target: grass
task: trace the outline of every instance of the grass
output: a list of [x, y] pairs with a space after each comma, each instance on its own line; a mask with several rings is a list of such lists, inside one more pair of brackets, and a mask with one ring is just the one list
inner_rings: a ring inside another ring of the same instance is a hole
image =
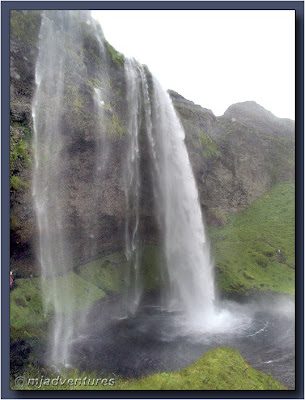
[[[125, 285], [125, 279], [128, 266], [124, 252], [117, 252], [102, 257], [94, 261], [78, 267], [74, 271], [62, 276], [54, 278], [47, 278], [45, 285], [44, 297], [52, 296], [51, 292], [48, 293], [48, 288], [55, 288], [54, 297], [62, 307], [61, 313], [71, 313], [86, 307], [104, 297], [111, 292], [118, 293], [122, 291]], [[10, 292], [10, 316], [11, 336], [15, 339], [27, 337], [34, 337], [42, 335], [45, 330], [46, 323], [48, 322], [53, 312], [52, 307], [48, 310], [45, 317], [43, 306], [42, 297], [41, 282], [40, 278], [32, 278], [24, 279], [15, 279], [16, 288]], [[143, 246], [142, 253], [143, 278], [146, 289], [154, 289], [159, 283], [160, 276], [159, 271], [161, 259], [161, 253], [159, 247], [150, 245], [152, 246]], [[55, 279], [55, 284], [51, 281]]]
[[124, 285], [124, 270], [127, 266], [125, 257], [123, 253], [118, 252], [100, 258], [94, 261], [78, 267], [77, 266], [76, 270], [80, 277], [89, 282], [93, 284], [98, 288], [106, 292], [119, 292], [123, 289]]
[[[42, 299], [41, 282], [40, 278], [33, 278], [31, 279], [17, 279], [15, 282], [17, 286], [10, 294], [10, 321], [11, 337], [15, 340], [31, 337], [38, 337], [44, 335], [46, 326], [54, 310], [50, 308], [45, 316]], [[92, 303], [105, 296], [105, 292], [76, 274], [72, 272], [64, 276], [56, 277], [56, 284], [51, 286], [55, 288], [55, 297], [63, 307], [62, 312], [69, 313], [87, 307]], [[51, 277], [46, 282], [46, 291], [43, 295], [48, 296], [47, 291], [51, 284]]]
[[[41, 385], [41, 390], [285, 390], [287, 388], [277, 381], [270, 375], [256, 370], [250, 367], [244, 360], [237, 350], [225, 347], [220, 347], [209, 351], [195, 363], [179, 371], [159, 373], [138, 379], [123, 379], [115, 377], [107, 377], [96, 374], [79, 373], [77, 370], [65, 370], [60, 374], [48, 373], [45, 371], [33, 371], [29, 370], [24, 377], [26, 381], [30, 378], [38, 379], [38, 384], [26, 384], [22, 390], [38, 390], [39, 383], [42, 376], [51, 380], [55, 378], [59, 375], [62, 380], [66, 379], [65, 383], [61, 385], [50, 385], [50, 382]], [[114, 378], [114, 385], [109, 384], [105, 385], [99, 383], [92, 386], [88, 386], [88, 380], [94, 382], [97, 378], [110, 380]], [[12, 378], [11, 383], [11, 390], [17, 389]], [[86, 385], [80, 383], [79, 382], [81, 378], [81, 383], [86, 376]], [[68, 379], [72, 380], [68, 383]]]
[[[76, 272], [84, 279], [92, 283], [99, 288], [106, 292], [121, 292], [125, 286], [125, 280], [127, 276], [128, 263], [123, 252], [117, 252], [102, 257], [94, 261], [76, 268]], [[160, 268], [162, 260], [162, 254], [159, 246], [147, 245], [140, 248], [141, 258], [141, 278], [146, 289], [152, 289], [158, 286], [160, 282]]]
[[263, 196], [254, 202], [245, 210], [239, 214], [229, 217], [226, 225], [222, 227], [211, 227], [209, 230], [215, 262], [216, 281], [220, 291], [229, 292], [242, 292], [254, 290], [266, 290], [294, 294], [295, 283], [294, 279], [295, 273], [295, 245], [294, 236], [295, 230], [294, 217], [295, 213], [294, 206], [295, 197], [294, 192], [294, 183], [286, 182], [276, 185]]
[[[55, 278], [55, 284], [52, 284], [52, 289], [55, 288], [54, 298], [58, 301], [58, 304], [62, 307], [59, 312], [68, 313], [72, 313], [78, 310], [86, 308], [91, 304], [100, 299], [106, 296], [106, 293], [95, 285], [82, 278], [82, 277], [73, 272], [71, 272], [63, 276], [59, 276]], [[49, 286], [51, 282], [47, 281], [45, 286]]]
[[10, 322], [11, 336], [15, 339], [18, 337], [23, 338], [35, 336], [39, 336], [43, 334], [43, 325], [44, 321], [42, 297], [40, 287], [40, 278], [34, 278], [32, 279], [19, 279], [15, 281], [17, 285], [16, 289], [12, 290], [10, 294]]

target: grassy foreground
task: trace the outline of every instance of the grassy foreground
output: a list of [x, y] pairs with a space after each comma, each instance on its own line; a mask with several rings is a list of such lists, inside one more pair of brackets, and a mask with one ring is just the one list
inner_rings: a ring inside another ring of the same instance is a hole
[[263, 196], [254, 202], [242, 213], [229, 217], [227, 224], [222, 227], [214, 227], [209, 229], [215, 263], [215, 270], [217, 286], [223, 292], [243, 292], [255, 290], [267, 290], [285, 293], [293, 295], [295, 286], [295, 242], [294, 238], [295, 230], [295, 204], [294, 183], [286, 182], [276, 185]]
[[[219, 347], [208, 352], [196, 362], [189, 366], [181, 370], [174, 372], [166, 372], [160, 373], [134, 380], [128, 380], [116, 378], [106, 378], [102, 376], [84, 373], [80, 374], [77, 370], [67, 370], [60, 375], [61, 382], [52, 385], [52, 380], [58, 377], [58, 374], [49, 374], [44, 371], [39, 371], [34, 374], [28, 373], [23, 376], [23, 390], [285, 390], [287, 388], [277, 381], [273, 379], [271, 375], [263, 373], [252, 368], [247, 364], [239, 353], [234, 349], [223, 347]], [[18, 380], [11, 379], [11, 389], [16, 390], [21, 389], [18, 385]], [[28, 384], [29, 378], [33, 380]]]

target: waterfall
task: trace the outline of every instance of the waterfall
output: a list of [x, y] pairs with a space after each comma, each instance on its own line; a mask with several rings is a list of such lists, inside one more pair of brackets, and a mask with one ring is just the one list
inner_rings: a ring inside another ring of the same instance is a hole
[[[124, 304], [128, 314], [135, 314], [140, 304], [145, 288], [142, 258], [142, 244], [145, 240], [145, 230], [141, 229], [142, 219], [142, 199], [147, 181], [143, 177], [142, 167], [149, 169], [153, 209], [149, 210], [155, 219], [165, 260], [161, 273], [162, 308], [193, 318], [206, 320], [213, 311], [214, 293], [212, 266], [202, 218], [196, 185], [184, 140], [184, 131], [168, 95], [146, 68], [134, 60], [125, 60], [123, 87], [126, 93], [123, 107], [126, 130], [122, 143], [111, 135], [117, 126], [119, 117], [115, 113], [117, 91], [113, 90], [113, 82], [117, 77], [110, 67], [111, 57], [100, 28], [86, 11], [44, 11], [42, 17], [38, 57], [36, 67], [36, 89], [32, 109], [34, 128], [33, 196], [39, 231], [39, 260], [41, 268], [43, 301], [46, 315], [51, 312], [54, 316], [50, 337], [50, 364], [69, 364], [72, 342], [77, 336], [86, 320], [86, 311], [76, 316], [75, 309], [90, 307], [90, 292], [79, 305], [77, 277], [75, 267], [98, 258], [107, 239], [101, 226], [112, 211], [109, 199], [115, 199], [116, 192], [111, 192], [113, 183], [109, 181], [113, 167], [119, 171], [117, 180], [125, 192], [124, 246], [127, 263]], [[115, 158], [113, 149], [119, 149], [123, 154]], [[96, 63], [94, 69], [87, 59], [91, 57]], [[120, 156], [124, 161], [123, 168], [120, 163]], [[143, 154], [143, 144], [148, 152]]]
[[137, 63], [133, 60], [126, 60], [125, 65], [125, 71], [127, 91], [128, 117], [128, 127], [127, 131], [129, 138], [129, 145], [127, 149], [126, 160], [125, 184], [126, 204], [125, 244], [125, 253], [129, 264], [127, 274], [127, 305], [129, 313], [134, 314], [138, 307], [140, 302], [143, 289], [140, 273], [140, 252], [139, 239], [140, 201], [140, 189], [139, 152], [139, 134], [141, 122], [140, 101], [140, 82], [137, 78]]
[[[153, 164], [152, 168], [156, 215], [160, 228], [165, 256], [167, 273], [169, 286], [164, 283], [163, 307], [168, 310], [182, 311], [189, 316], [209, 318], [213, 312], [214, 294], [214, 286], [212, 266], [209, 250], [209, 245], [206, 238], [196, 185], [184, 140], [185, 136], [183, 128], [177, 116], [169, 96], [154, 77], [150, 75], [144, 67], [133, 61], [128, 63], [128, 75], [133, 84], [129, 84], [128, 99], [128, 104], [133, 116], [133, 134], [137, 137], [141, 122], [139, 115], [145, 117], [145, 128]], [[136, 144], [136, 152], [139, 150]]]
[[[90, 12], [78, 11], [44, 11], [42, 15], [38, 56], [35, 73], [36, 81], [36, 90], [33, 101], [32, 110], [34, 129], [33, 145], [34, 149], [34, 162], [32, 191], [37, 218], [39, 234], [39, 247], [38, 251], [42, 280], [42, 290], [45, 314], [54, 313], [53, 326], [50, 333], [50, 363], [59, 364], [69, 364], [70, 346], [86, 316], [85, 311], [80, 318], [75, 316], [75, 311], [79, 306], [76, 275], [72, 272], [79, 259], [90, 260], [98, 253], [100, 240], [99, 236], [100, 228], [97, 217], [101, 211], [102, 196], [105, 190], [103, 177], [107, 171], [107, 162], [109, 154], [109, 141], [105, 134], [104, 114], [109, 103], [109, 89], [106, 84], [108, 77], [108, 62], [103, 42], [103, 35], [90, 16]], [[86, 105], [81, 96], [87, 83], [84, 79], [83, 29], [91, 32], [90, 40], [96, 39], [99, 44], [95, 50], [102, 61], [99, 70], [94, 72], [94, 87]], [[87, 118], [88, 125], [80, 128], [85, 107], [91, 108], [90, 114]], [[81, 307], [86, 308], [89, 303], [90, 292], [87, 298], [83, 297]], [[74, 243], [76, 237], [82, 244], [81, 249], [76, 249]], [[87, 150], [94, 146], [93, 157], [87, 157]], [[83, 162], [88, 164], [89, 174], [79, 165]], [[76, 204], [74, 215], [70, 214], [71, 204]], [[80, 186], [80, 181], [86, 181], [87, 185]]]
[[[73, 324], [69, 320], [69, 308], [73, 307], [74, 297], [68, 285], [65, 293], [66, 301], [62, 301], [62, 295], [57, 284], [57, 276], [66, 276], [71, 268], [71, 257], [66, 239], [65, 222], [65, 200], [62, 176], [64, 172], [64, 163], [61, 157], [61, 153], [64, 143], [62, 136], [61, 117], [62, 119], [66, 66], [65, 41], [61, 34], [61, 28], [68, 19], [60, 18], [56, 19], [57, 27], [50, 14], [44, 13], [42, 19], [39, 54], [36, 67], [36, 92], [33, 103], [34, 141], [35, 162], [33, 180], [33, 194], [39, 230], [39, 251], [42, 279], [43, 296], [46, 314], [53, 306], [55, 313], [55, 319], [52, 337], [52, 361], [59, 360], [64, 363], [68, 357], [68, 346], [73, 330]], [[61, 13], [58, 17], [64, 17]]]
[[209, 316], [213, 310], [214, 292], [214, 284], [208, 243], [206, 238], [198, 196], [198, 192], [184, 141], [185, 136], [183, 128], [176, 114], [168, 94], [162, 88], [158, 82], [153, 77], [153, 105], [152, 109], [153, 127], [153, 133], [159, 157], [155, 159], [159, 166], [159, 173], [157, 177], [157, 181], [159, 196], [159, 218], [164, 239], [166, 261], [170, 284], [167, 300], [169, 308], [186, 311], [190, 315], [201, 315]]

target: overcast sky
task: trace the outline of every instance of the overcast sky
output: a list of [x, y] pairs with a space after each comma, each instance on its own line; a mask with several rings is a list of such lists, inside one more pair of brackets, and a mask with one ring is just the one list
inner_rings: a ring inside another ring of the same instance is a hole
[[222, 115], [231, 104], [252, 99], [279, 117], [294, 118], [295, 106], [295, 88], [294, 11], [242, 11], [178, 10], [162, 11], [118, 10], [112, 11], [92, 11], [92, 16], [100, 21], [106, 38], [115, 48], [126, 56], [135, 58], [148, 67], [166, 89], [172, 89], [203, 107], [211, 109], [216, 115]]

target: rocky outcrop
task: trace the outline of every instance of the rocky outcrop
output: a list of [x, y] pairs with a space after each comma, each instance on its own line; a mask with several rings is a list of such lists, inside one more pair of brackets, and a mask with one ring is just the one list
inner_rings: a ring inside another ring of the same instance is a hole
[[10, 41], [10, 177], [10, 228], [11, 232], [10, 241], [11, 254], [15, 271], [23, 269], [27, 272], [33, 269], [33, 242], [35, 231], [35, 215], [32, 202], [31, 189], [32, 164], [33, 160], [32, 141], [32, 133], [33, 127], [31, 111], [31, 105], [35, 87], [35, 64], [38, 52], [38, 38], [41, 20], [40, 11], [11, 11], [10, 24], [11, 28]]
[[260, 132], [267, 136], [290, 139], [294, 137], [295, 125], [293, 120], [275, 117], [272, 113], [253, 101], [247, 101], [240, 103], [234, 104], [229, 107], [224, 114], [225, 118], [237, 121], [253, 129], [258, 132]]
[[[83, 17], [77, 21], [80, 41], [76, 46], [68, 38], [66, 42], [69, 46], [66, 50], [66, 76], [61, 128], [63, 146], [57, 150], [62, 153], [60, 159], [64, 178], [61, 182], [58, 196], [62, 196], [65, 200], [64, 220], [65, 232], [75, 263], [88, 261], [87, 245], [82, 240], [85, 235], [87, 241], [91, 238], [100, 243], [99, 252], [122, 248], [124, 239], [125, 196], [122, 179], [122, 155], [126, 146], [125, 95], [124, 64], [124, 56], [119, 53], [103, 38], [106, 61], [104, 66], [100, 56], [101, 46], [98, 39], [103, 37], [102, 32], [96, 33], [96, 27], [86, 21]], [[11, 114], [11, 189], [11, 245], [12, 267], [15, 271], [35, 270], [37, 249], [39, 248], [36, 216], [33, 205], [32, 187], [33, 151], [32, 145], [33, 137], [32, 102], [36, 87], [35, 80], [35, 66], [38, 53], [38, 39], [41, 21], [41, 12], [23, 11], [13, 11], [11, 17], [10, 73], [11, 77], [10, 104]], [[97, 143], [96, 126], [98, 119], [94, 101], [94, 88], [101, 85], [100, 79], [106, 64], [111, 67], [104, 84], [108, 93], [102, 128], [107, 131], [110, 156], [107, 160], [103, 183], [94, 180], [94, 171]], [[103, 205], [93, 218], [89, 208], [93, 200]], [[46, 110], [53, 105], [48, 98], [44, 99]]]
[[[124, 70], [124, 57], [105, 41], [106, 56], [111, 66], [107, 83], [110, 89], [105, 122], [111, 143], [111, 151], [102, 188], [97, 185], [93, 187], [92, 170], [95, 148], [93, 91], [98, 82], [100, 69], [99, 44], [89, 23], [82, 26], [82, 55], [77, 54], [72, 47], [69, 52], [72, 71], [82, 70], [77, 91], [72, 90], [67, 98], [68, 111], [63, 122], [67, 139], [63, 153], [65, 176], [62, 186], [67, 193], [66, 222], [71, 250], [76, 262], [89, 261], [82, 238], [84, 230], [99, 243], [101, 252], [117, 250], [123, 247], [124, 241], [125, 196], [121, 172], [124, 167], [123, 153], [126, 146], [126, 86]], [[277, 118], [254, 102], [239, 103], [230, 107], [222, 117], [217, 117], [210, 111], [185, 99], [177, 93], [170, 91], [170, 96], [185, 129], [185, 139], [199, 192], [200, 204], [209, 225], [224, 224], [226, 214], [239, 211], [260, 196], [276, 182], [294, 179], [294, 122]], [[38, 38], [41, 19], [40, 11], [12, 11], [11, 18], [10, 74], [11, 78], [10, 95], [11, 123], [11, 244], [12, 266], [15, 271], [27, 273], [35, 268], [34, 246], [37, 229], [31, 189], [31, 181], [33, 160], [32, 139], [33, 124], [31, 113], [31, 107], [35, 86], [35, 65], [38, 52]], [[156, 224], [153, 215], [153, 195], [150, 187], [149, 158], [145, 149], [145, 141], [142, 136], [140, 142], [142, 147], [141, 170], [143, 185], [141, 200], [142, 215], [140, 228], [147, 242], [154, 242], [158, 239]], [[99, 200], [103, 207], [93, 220], [86, 217], [88, 211], [88, 194]]]
[[200, 203], [208, 224], [215, 225], [224, 223], [226, 214], [239, 211], [259, 197], [277, 182], [294, 180], [295, 169], [294, 158], [294, 121], [278, 118], [253, 101], [231, 105], [222, 117], [215, 117], [212, 111], [203, 108], [185, 99], [174, 91], [168, 91], [184, 126], [186, 135], [185, 139], [199, 192]]

